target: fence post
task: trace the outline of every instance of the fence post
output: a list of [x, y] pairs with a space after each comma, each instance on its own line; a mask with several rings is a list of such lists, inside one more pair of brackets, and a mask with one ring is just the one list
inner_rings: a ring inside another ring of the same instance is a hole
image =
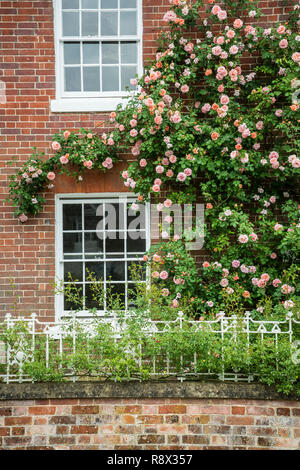
[[[6, 376], [5, 381], [7, 384], [11, 381], [9, 379], [10, 373], [10, 347], [8, 343], [6, 346], [6, 355], [7, 359]], [[10, 324], [11, 314], [9, 313], [7, 313], [5, 317], [5, 320], [7, 329], [9, 329], [11, 325]]]

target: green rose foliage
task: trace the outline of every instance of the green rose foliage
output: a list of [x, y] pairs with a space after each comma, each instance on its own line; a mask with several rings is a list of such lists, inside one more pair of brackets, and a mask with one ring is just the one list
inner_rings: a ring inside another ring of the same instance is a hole
[[[175, 2], [164, 18], [171, 29], [161, 35], [160, 44], [155, 61], [148, 66], [143, 77], [138, 80], [139, 91], [132, 95], [126, 107], [119, 110], [115, 118], [115, 135], [121, 135], [123, 144], [136, 158], [122, 174], [126, 186], [133, 187], [140, 200], [160, 200], [162, 190], [174, 204], [191, 203], [198, 199], [205, 204], [205, 266], [195, 276], [191, 273], [189, 293], [199, 314], [216, 312], [220, 309], [232, 310], [238, 300], [246, 309], [264, 311], [263, 298], [270, 298], [274, 308], [283, 314], [290, 308], [296, 313], [299, 305], [298, 288], [299, 272], [296, 267], [299, 254], [299, 207], [297, 202], [299, 174], [299, 124], [300, 112], [298, 96], [299, 53], [297, 49], [300, 37], [298, 33], [299, 10], [296, 6], [287, 22], [263, 29], [256, 21], [261, 15], [254, 2], [226, 2], [222, 6], [208, 5], [206, 20], [198, 12], [203, 2]], [[176, 299], [172, 275], [160, 280], [161, 289], [168, 289], [170, 304]], [[291, 272], [296, 272], [292, 282], [286, 280]], [[161, 250], [161, 245], [153, 248], [150, 255]], [[198, 29], [197, 40], [191, 33]]]
[[16, 209], [14, 214], [20, 217], [20, 221], [24, 223], [28, 220], [28, 215], [37, 215], [43, 208], [46, 201], [45, 196], [45, 191], [54, 187], [56, 175], [61, 174], [66, 174], [74, 177], [76, 181], [82, 180], [82, 175], [85, 171], [94, 170], [99, 170], [106, 171], [117, 161], [116, 148], [116, 144], [112, 137], [105, 134], [101, 136], [91, 131], [84, 129], [80, 129], [79, 133], [71, 132], [66, 130], [53, 135], [51, 149], [55, 154], [49, 157], [42, 153], [35, 153], [19, 170], [16, 175], [12, 175], [9, 186], [9, 200]]

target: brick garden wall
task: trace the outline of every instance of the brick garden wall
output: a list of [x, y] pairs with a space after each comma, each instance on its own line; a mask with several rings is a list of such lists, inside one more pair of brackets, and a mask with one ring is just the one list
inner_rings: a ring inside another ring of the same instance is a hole
[[[30, 313], [34, 310], [44, 321], [53, 320], [54, 308], [54, 297], [49, 282], [54, 280], [55, 273], [54, 220], [54, 192], [47, 191], [46, 196], [47, 201], [45, 209], [38, 217], [32, 218], [23, 226], [13, 217], [13, 208], [3, 202], [8, 192], [8, 176], [16, 171], [31, 154], [33, 145], [40, 151], [48, 150], [52, 134], [63, 129], [73, 130], [82, 127], [93, 129], [98, 126], [100, 132], [104, 131], [100, 124], [107, 116], [102, 113], [50, 113], [50, 101], [55, 98], [55, 65], [53, 15], [52, 0], [0, 0], [0, 45], [1, 55], [0, 80], [4, 81], [6, 86], [7, 103], [0, 105], [0, 197], [2, 204], [0, 204], [0, 319], [6, 312], [11, 311], [12, 299], [10, 295], [10, 278], [15, 282], [18, 295], [23, 299], [17, 306], [17, 311]], [[164, 12], [169, 6], [169, 0], [143, 0], [143, 50], [145, 63], [154, 55], [156, 48], [156, 39], [163, 26], [161, 20]], [[101, 192], [105, 190], [120, 191], [119, 168], [104, 178], [91, 175], [78, 185], [63, 177], [57, 178], [56, 192]], [[293, 8], [294, 0], [268, 0], [258, 2], [262, 12], [266, 15], [261, 24], [265, 26], [277, 21], [284, 21], [287, 11]], [[16, 156], [15, 164], [11, 167], [6, 163]]]
[[217, 383], [162, 381], [160, 382], [91, 382], [0, 384], [0, 449], [34, 449], [73, 450], [77, 449], [96, 450], [143, 450], [262, 449], [283, 449], [292, 450], [300, 449], [300, 401], [295, 397], [286, 398], [267, 386], [253, 383]]
[[12, 401], [0, 401], [0, 449], [15, 449], [36, 450], [46, 449], [59, 450], [188, 450], [216, 449], [233, 450], [300, 449], [300, 404], [296, 401], [271, 400], [211, 399], [122, 399], [118, 398], [100, 399], [63, 399]]

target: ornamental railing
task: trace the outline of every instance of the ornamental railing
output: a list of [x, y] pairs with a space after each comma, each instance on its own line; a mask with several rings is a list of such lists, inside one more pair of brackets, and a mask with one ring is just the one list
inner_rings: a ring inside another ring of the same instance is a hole
[[75, 317], [57, 322], [41, 322], [34, 313], [28, 318], [20, 317], [16, 318], [7, 313], [0, 329], [0, 380], [6, 383], [17, 382], [30, 382], [48, 380], [112, 380], [141, 380], [173, 378], [182, 381], [186, 380], [213, 379], [224, 381], [254, 381], [257, 374], [251, 363], [251, 356], [262, 345], [275, 351], [274, 368], [278, 368], [277, 355], [282, 344], [289, 345], [300, 344], [299, 338], [300, 322], [289, 311], [284, 320], [254, 320], [248, 311], [242, 316], [227, 316], [221, 311], [213, 320], [190, 320], [180, 311], [176, 320], [166, 321], [149, 320], [138, 325], [129, 317], [121, 320], [116, 316], [99, 319], [80, 319]]

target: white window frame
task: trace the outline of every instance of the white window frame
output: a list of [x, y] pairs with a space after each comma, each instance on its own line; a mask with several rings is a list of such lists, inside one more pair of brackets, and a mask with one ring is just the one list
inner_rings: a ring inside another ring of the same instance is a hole
[[102, 36], [84, 37], [62, 37], [62, 0], [53, 0], [54, 16], [55, 57], [56, 95], [56, 99], [51, 100], [51, 112], [81, 112], [114, 111], [119, 104], [125, 105], [127, 101], [124, 97], [128, 96], [128, 92], [64, 92], [64, 88], [63, 71], [64, 67], [63, 58], [63, 41], [88, 41], [95, 42], [104, 40], [111, 41], [137, 41], [138, 57], [137, 72], [140, 77], [143, 73], [143, 41], [142, 0], [137, 0], [137, 36], [112, 36], [106, 37]]
[[[76, 203], [88, 203], [113, 202], [123, 202], [130, 203], [136, 201], [137, 196], [130, 193], [101, 193], [77, 194], [71, 193], [73, 194], [57, 194], [55, 197], [55, 276], [56, 282], [62, 281], [64, 277], [63, 248], [63, 213], [62, 209], [65, 202], [72, 204]], [[62, 293], [57, 293], [55, 296], [55, 321], [58, 322], [63, 318], [67, 318], [75, 315], [70, 311], [64, 311], [64, 297]], [[146, 203], [145, 218], [146, 251], [149, 250], [151, 241], [150, 222], [150, 203]], [[90, 315], [88, 311], [82, 311], [77, 313], [77, 317], [82, 318], [90, 318]], [[96, 312], [98, 316], [104, 316], [106, 313], [103, 309]], [[125, 284], [127, 281], [127, 271], [125, 268]], [[124, 258], [123, 259], [130, 260], [130, 257]], [[133, 255], [132, 262], [136, 259]]]

